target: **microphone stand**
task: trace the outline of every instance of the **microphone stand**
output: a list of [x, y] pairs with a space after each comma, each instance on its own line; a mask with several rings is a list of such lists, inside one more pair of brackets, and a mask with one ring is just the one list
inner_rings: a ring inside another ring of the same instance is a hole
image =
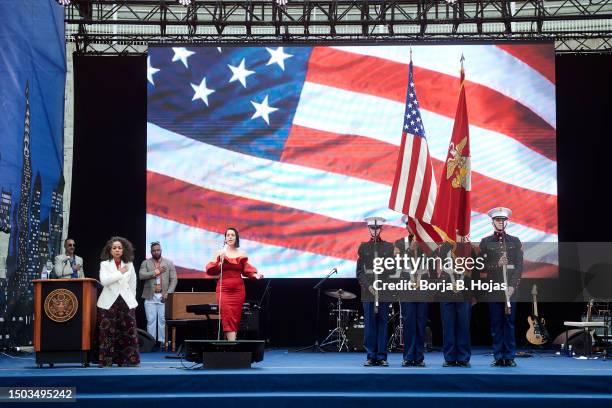
[[[270, 328], [271, 324], [270, 307], [271, 289], [270, 291], [271, 285], [271, 279], [268, 279], [265, 290], [264, 290], [263, 294], [260, 299], [259, 303], [260, 307], [260, 311], [263, 309], [266, 315], [265, 332], [265, 342], [268, 346], [270, 342]], [[266, 302], [264, 307], [262, 307], [264, 298]]]
[[309, 346], [295, 350], [295, 352], [310, 350], [318, 352], [324, 352], [324, 350], [320, 347], [318, 339], [319, 326], [320, 320], [320, 303], [321, 287], [324, 282], [329, 278], [330, 278], [332, 274], [337, 273], [337, 269], [333, 268], [330, 272], [315, 285], [312, 289], [317, 291], [316, 307], [315, 324], [315, 343]]
[[222, 332], [222, 321], [221, 314], [222, 294], [223, 288], [222, 290], [223, 272], [223, 264], [225, 256], [225, 247], [224, 245], [224, 250], [220, 257], [220, 263], [219, 286], [219, 290], [218, 311], [219, 315], [218, 324], [218, 336], [217, 340], [219, 341], [221, 340]]

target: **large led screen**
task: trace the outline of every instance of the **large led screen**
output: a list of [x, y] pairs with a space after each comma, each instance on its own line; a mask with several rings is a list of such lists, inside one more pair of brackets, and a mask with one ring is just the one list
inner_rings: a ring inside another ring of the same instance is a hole
[[[552, 44], [310, 47], [150, 47], [147, 72], [148, 89], [147, 158], [147, 241], [162, 241], [165, 256], [174, 261], [181, 278], [202, 278], [205, 265], [223, 244], [223, 233], [229, 226], [239, 229], [241, 248], [248, 253], [250, 262], [267, 277], [320, 277], [337, 267], [339, 277], [354, 277], [358, 245], [370, 237], [363, 218], [380, 215], [387, 220], [381, 236], [388, 242], [406, 235], [400, 215], [388, 207], [396, 167], [406, 107], [410, 58], [413, 62], [414, 88], [436, 180], [440, 180], [450, 141], [459, 95], [460, 60], [464, 57], [466, 95], [471, 155], [471, 239], [475, 244], [493, 231], [487, 211], [496, 205], [513, 209], [507, 232], [529, 243], [558, 242], [554, 52]], [[556, 277], [556, 255], [533, 244], [525, 251], [525, 277]]]

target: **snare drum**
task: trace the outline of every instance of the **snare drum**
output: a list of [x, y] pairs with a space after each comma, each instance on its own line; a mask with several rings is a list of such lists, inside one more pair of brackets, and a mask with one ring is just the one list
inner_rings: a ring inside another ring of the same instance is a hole
[[333, 323], [332, 326], [336, 326], [337, 324], [338, 313], [340, 313], [340, 323], [341, 321], [340, 327], [347, 329], [353, 320], [355, 320], [358, 314], [358, 311], [353, 309], [331, 309], [329, 314], [331, 322]]

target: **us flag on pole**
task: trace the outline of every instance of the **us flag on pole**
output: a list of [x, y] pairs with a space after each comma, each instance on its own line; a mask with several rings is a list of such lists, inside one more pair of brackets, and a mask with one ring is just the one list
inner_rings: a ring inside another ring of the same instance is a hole
[[390, 208], [409, 217], [408, 222], [418, 241], [427, 243], [433, 249], [436, 243], [443, 242], [442, 238], [430, 223], [433, 216], [437, 193], [435, 176], [433, 170], [428, 144], [425, 135], [425, 129], [420, 112], [413, 72], [412, 58], [409, 64], [408, 86], [405, 112], [403, 120], [403, 130], [395, 176], [392, 187], [389, 205]]

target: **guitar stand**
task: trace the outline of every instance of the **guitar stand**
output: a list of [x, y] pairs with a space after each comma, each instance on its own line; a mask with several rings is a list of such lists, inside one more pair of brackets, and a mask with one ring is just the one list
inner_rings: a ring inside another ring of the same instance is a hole
[[403, 321], [401, 309], [401, 305], [398, 313], [393, 317], [398, 319], [398, 323], [395, 327], [393, 333], [390, 338], [388, 344], [387, 348], [388, 352], [402, 351], [404, 347], [403, 330]]

